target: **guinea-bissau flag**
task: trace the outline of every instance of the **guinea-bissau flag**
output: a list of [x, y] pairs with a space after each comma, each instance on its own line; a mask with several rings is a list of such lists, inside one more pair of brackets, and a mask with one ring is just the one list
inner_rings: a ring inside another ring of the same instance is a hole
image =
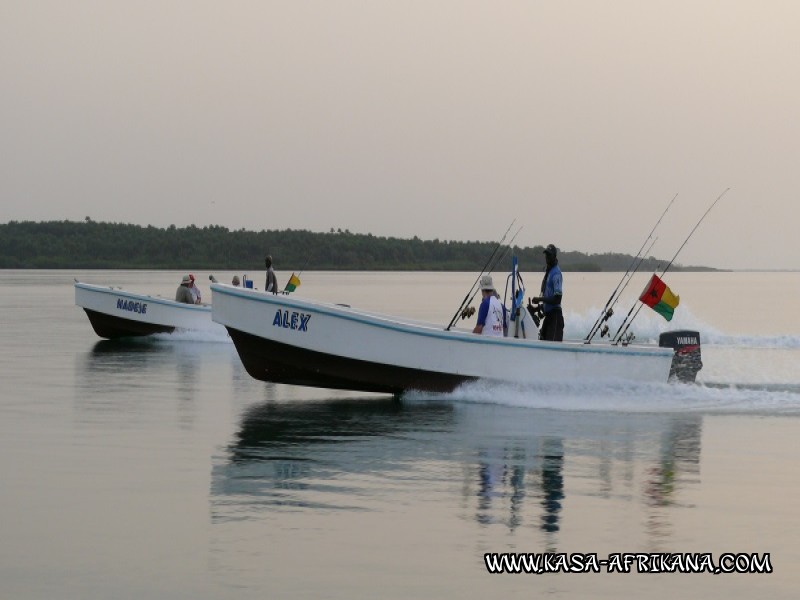
[[296, 288], [300, 286], [301, 283], [299, 278], [293, 272], [286, 286], [284, 292], [289, 293], [294, 292]]
[[675, 295], [670, 289], [655, 273], [639, 299], [643, 303], [650, 307], [665, 318], [668, 322], [672, 319], [674, 312], [680, 301], [679, 296]]

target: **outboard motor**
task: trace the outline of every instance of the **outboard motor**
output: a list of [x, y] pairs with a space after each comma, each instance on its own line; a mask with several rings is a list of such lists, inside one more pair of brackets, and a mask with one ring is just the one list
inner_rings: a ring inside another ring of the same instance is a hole
[[659, 338], [659, 346], [673, 348], [674, 353], [670, 370], [669, 379], [675, 378], [683, 382], [695, 382], [697, 373], [702, 369], [699, 331], [680, 330], [678, 331], [670, 331], [662, 333]]

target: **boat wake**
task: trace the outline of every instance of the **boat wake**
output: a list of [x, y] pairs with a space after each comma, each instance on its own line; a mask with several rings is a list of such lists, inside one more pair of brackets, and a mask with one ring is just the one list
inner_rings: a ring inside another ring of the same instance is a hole
[[800, 415], [800, 383], [780, 384], [719, 383], [703, 384], [668, 383], [642, 384], [626, 382], [612, 383], [601, 383], [585, 381], [572, 381], [561, 384], [515, 385], [479, 381], [465, 384], [449, 394], [435, 395], [411, 392], [404, 395], [402, 400], [410, 402], [424, 402], [434, 398], [438, 401], [445, 400], [457, 403], [476, 403], [573, 412], [675, 413], [716, 414], [769, 414]]
[[[638, 315], [633, 328], [638, 343], [658, 343], [659, 334], [671, 330], [691, 330], [700, 332], [703, 347], [712, 346], [788, 349], [800, 349], [800, 335], [738, 335], [725, 333], [709, 325], [693, 315], [690, 308], [682, 305], [680, 310], [672, 321], [668, 322], [658, 315], [644, 312]], [[600, 311], [600, 307], [592, 308], [582, 314], [573, 312], [566, 315], [565, 338], [582, 340], [591, 329]], [[622, 322], [625, 314], [615, 314], [609, 321], [610, 333], [614, 333]], [[597, 335], [595, 341], [601, 338]]]
[[150, 336], [154, 341], [163, 342], [187, 342], [210, 343], [232, 343], [230, 337], [224, 327], [219, 329], [199, 330], [176, 330], [171, 333], [161, 333]]

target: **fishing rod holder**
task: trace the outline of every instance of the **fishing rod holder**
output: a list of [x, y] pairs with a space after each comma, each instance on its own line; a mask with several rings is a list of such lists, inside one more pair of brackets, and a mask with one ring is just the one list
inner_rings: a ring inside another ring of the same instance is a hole
[[542, 309], [540, 305], [533, 305], [529, 299], [527, 307], [526, 307], [536, 327], [539, 328], [541, 321], [543, 317], [543, 313]]

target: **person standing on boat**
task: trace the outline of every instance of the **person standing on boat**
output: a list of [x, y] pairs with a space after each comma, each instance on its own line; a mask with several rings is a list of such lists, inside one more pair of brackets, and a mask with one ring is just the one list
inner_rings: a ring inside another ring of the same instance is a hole
[[192, 282], [189, 275], [184, 275], [181, 283], [178, 287], [176, 292], [175, 301], [181, 303], [194, 304], [195, 302], [190, 289]]
[[561, 304], [563, 293], [563, 280], [562, 273], [558, 265], [557, 254], [558, 250], [553, 244], [549, 244], [543, 251], [546, 261], [546, 271], [541, 286], [541, 295], [530, 300], [534, 304], [541, 303], [544, 317], [540, 333], [540, 340], [563, 342], [564, 321]]
[[276, 277], [273, 269], [272, 262], [272, 257], [268, 254], [265, 259], [266, 273], [266, 278], [265, 291], [270, 292], [274, 294], [278, 294], [278, 286]]
[[477, 324], [473, 330], [473, 333], [495, 337], [504, 337], [507, 328], [506, 311], [495, 290], [491, 276], [487, 274], [482, 276], [480, 280], [480, 287], [482, 294], [482, 300], [478, 312]]

